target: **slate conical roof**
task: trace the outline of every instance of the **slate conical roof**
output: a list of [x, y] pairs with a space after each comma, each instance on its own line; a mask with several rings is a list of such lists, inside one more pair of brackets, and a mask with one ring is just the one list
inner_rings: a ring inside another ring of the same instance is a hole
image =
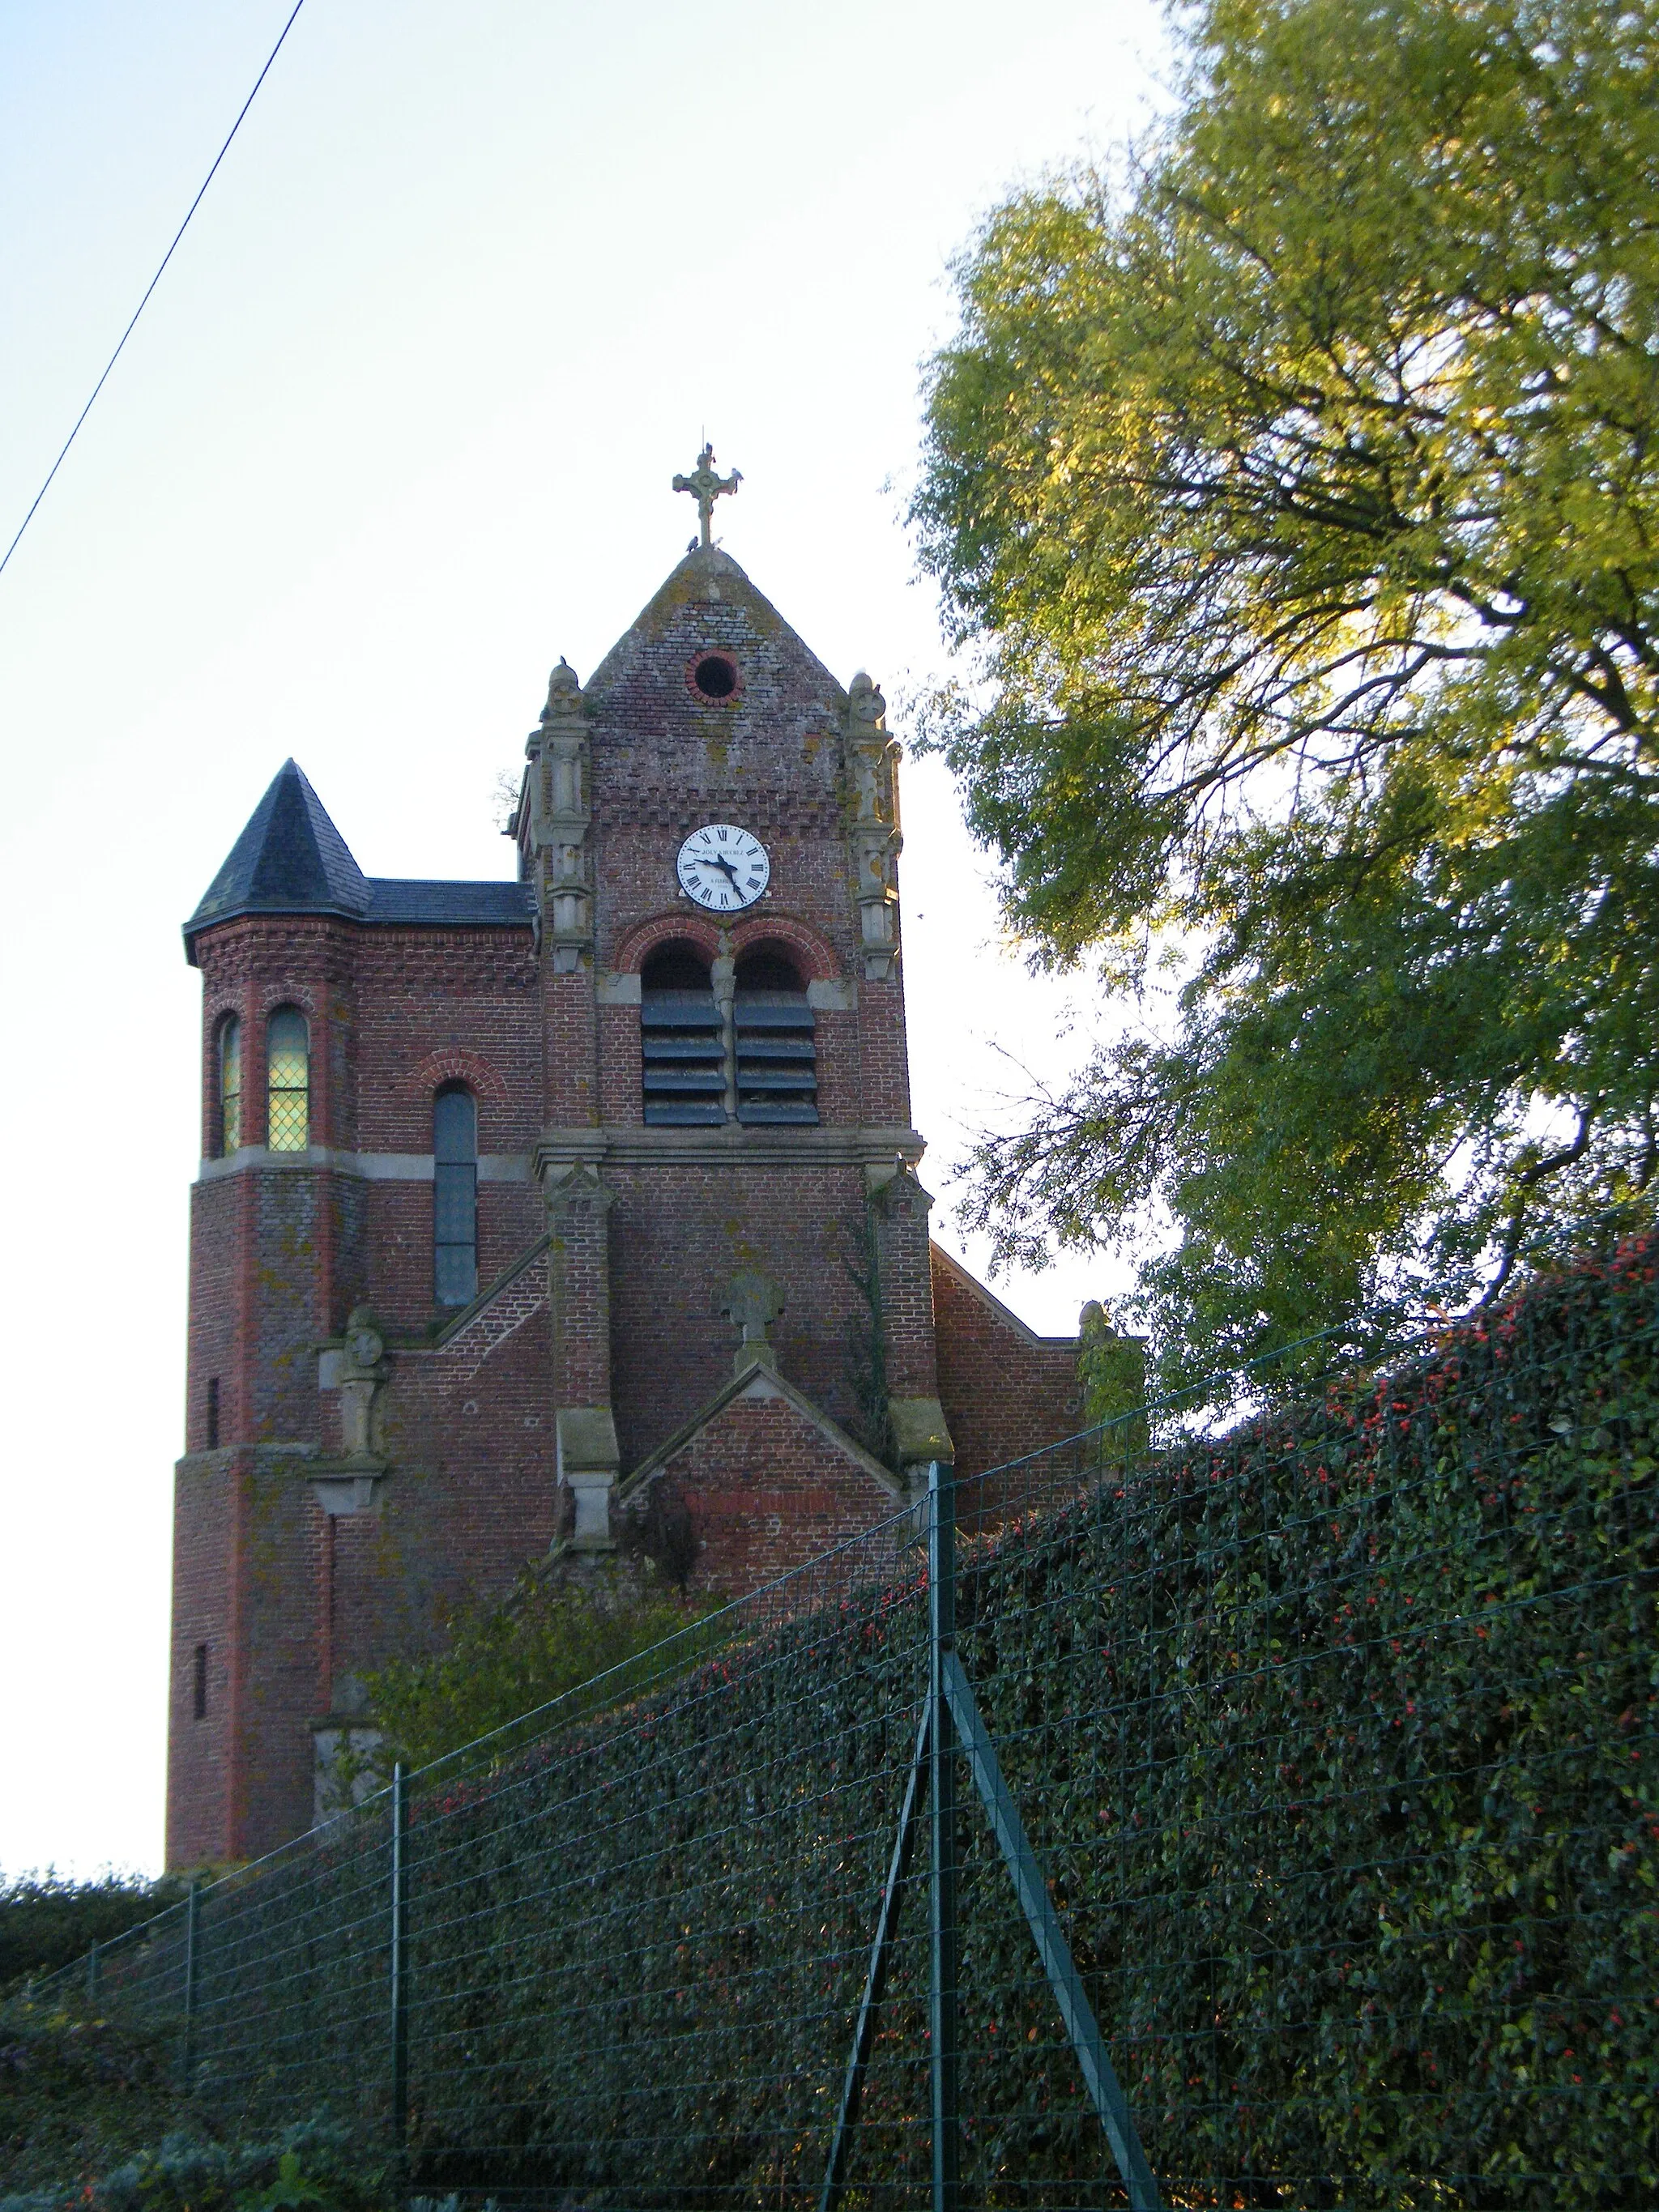
[[535, 886], [526, 882], [366, 878], [302, 771], [290, 757], [278, 772], [184, 930], [186, 958], [195, 963], [197, 935], [214, 925], [246, 915], [329, 915], [374, 926], [439, 928], [534, 928]]
[[302, 771], [290, 757], [277, 773], [184, 930], [188, 947], [198, 930], [238, 915], [253, 913], [330, 914], [362, 920], [372, 903], [371, 887]]

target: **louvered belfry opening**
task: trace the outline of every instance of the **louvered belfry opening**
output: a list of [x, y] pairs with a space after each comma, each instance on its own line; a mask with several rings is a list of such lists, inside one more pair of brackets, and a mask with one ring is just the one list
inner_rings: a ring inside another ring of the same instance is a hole
[[706, 963], [687, 945], [660, 947], [647, 959], [641, 972], [641, 1023], [645, 1124], [651, 1126], [702, 1126], [723, 1124], [726, 1120], [726, 1070], [723, 1024]]
[[802, 980], [789, 957], [769, 946], [746, 953], [737, 963], [734, 1015], [738, 1119], [744, 1124], [816, 1124], [818, 1121], [813, 1015]]

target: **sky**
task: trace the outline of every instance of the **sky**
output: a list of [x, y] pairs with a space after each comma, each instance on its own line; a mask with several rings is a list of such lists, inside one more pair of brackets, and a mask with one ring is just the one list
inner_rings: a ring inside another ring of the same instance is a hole
[[[817, 4], [309, 0], [98, 404], [0, 582], [0, 944], [13, 1050], [0, 1115], [9, 1190], [1, 1327], [8, 1442], [0, 1466], [0, 1872], [160, 1869], [172, 1470], [182, 1438], [188, 1188], [196, 1170], [199, 978], [184, 962], [179, 930], [283, 757], [296, 757], [368, 874], [470, 877], [512, 872], [494, 810], [562, 653], [586, 676], [680, 556], [696, 515], [669, 488], [707, 437], [744, 482], [716, 522], [721, 541], [838, 677], [867, 667], [896, 704], [951, 668], [903, 519], [917, 464], [922, 368], [953, 327], [950, 264], [1000, 196], [1146, 125], [1167, 69], [1161, 17], [1146, 0], [887, 0]], [[0, 0], [0, 547], [21, 520], [276, 39], [293, 0]], [[1000, 933], [990, 862], [971, 845], [940, 763], [905, 766], [902, 893], [915, 1109], [940, 1240], [982, 1268], [984, 1251], [952, 1223], [953, 1171], [974, 1126], [1008, 1117], [1023, 1075], [1064, 1073], [1096, 1018], [1087, 981], [1034, 978]], [[1073, 1256], [997, 1288], [1036, 1328], [1059, 1332], [1120, 1279], [1103, 1261]]]

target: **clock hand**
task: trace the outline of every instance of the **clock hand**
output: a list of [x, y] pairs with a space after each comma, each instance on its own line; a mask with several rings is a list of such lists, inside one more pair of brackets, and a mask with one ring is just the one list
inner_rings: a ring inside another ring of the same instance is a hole
[[703, 866], [720, 869], [726, 874], [734, 890], [739, 887], [736, 871], [730, 860], [720, 856], [713, 856], [704, 860]]

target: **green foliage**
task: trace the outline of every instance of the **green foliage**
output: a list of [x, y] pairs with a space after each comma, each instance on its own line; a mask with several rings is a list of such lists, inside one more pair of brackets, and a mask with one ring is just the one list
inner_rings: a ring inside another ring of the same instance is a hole
[[[963, 1656], [1171, 2204], [1345, 2206], [1355, 2212], [1620, 2212], [1659, 2202], [1659, 1245], [1650, 1237], [1584, 1262], [1381, 1373], [1334, 1379], [1221, 1435], [1194, 1434], [1133, 1462], [1063, 1450], [997, 1479], [1010, 1520], [962, 1548], [957, 1613]], [[864, 1555], [868, 1580], [722, 1650], [665, 1693], [566, 1725], [514, 1758], [417, 1791], [409, 1826], [411, 2155], [416, 2187], [573, 2191], [595, 2205], [793, 2203], [818, 2183], [927, 1674], [926, 1595], [913, 1555]], [[388, 1830], [380, 1806], [207, 1893], [202, 1912], [201, 2101], [241, 2125], [271, 2124], [349, 2084], [366, 2126], [386, 2125], [385, 1979]], [[1103, 2144], [1001, 1863], [963, 1776], [961, 1826], [966, 2187], [975, 2204], [1115, 2203]], [[923, 2200], [927, 2167], [926, 1898], [909, 1893], [878, 2031], [851, 2177], [870, 2202]], [[134, 2003], [177, 1987], [178, 1939], [130, 1962]]]
[[[974, 829], [1003, 856], [1008, 914], [1041, 957], [1100, 959], [1128, 1025], [1062, 1094], [1034, 1097], [1027, 1129], [981, 1148], [976, 1218], [1013, 1256], [1145, 1232], [1168, 1211], [1175, 1237], [1143, 1271], [1140, 1307], [1180, 1378], [1363, 1316], [1382, 1327], [1504, 1278], [1534, 1224], [1620, 1200], [1654, 1176], [1659, 1021], [1659, 3], [1648, 0], [1209, 0], [1188, 13], [1188, 66], [1176, 114], [1115, 186], [1097, 175], [1018, 196], [993, 215], [960, 267], [961, 337], [934, 362], [917, 522], [958, 641], [980, 649], [989, 711], [949, 708], [933, 735], [965, 783]], [[1181, 985], [1175, 1021], [1137, 1016], [1168, 975]]]
[[314, 2118], [285, 2130], [272, 2141], [225, 2141], [180, 2130], [107, 2172], [0, 2197], [0, 2212], [389, 2212], [399, 2201], [384, 2164], [337, 2124]]
[[1081, 1313], [1079, 1368], [1085, 1424], [1103, 1430], [1101, 1449], [1115, 1459], [1133, 1458], [1145, 1452], [1149, 1436], [1146, 1413], [1146, 1379], [1145, 1348], [1139, 1340], [1116, 1332], [1098, 1301], [1089, 1301]]
[[239, 2212], [301, 2212], [301, 2208], [311, 2205], [328, 2206], [334, 2201], [328, 2191], [313, 2177], [304, 2172], [298, 2151], [289, 2148], [280, 2154], [276, 2177], [269, 2184], [238, 2200]]
[[177, 2042], [150, 2027], [94, 2010], [84, 2014], [64, 2009], [61, 1997], [50, 2004], [15, 1996], [0, 2005], [0, 2192], [58, 2189], [53, 2205], [64, 2203], [69, 2185], [116, 2164], [146, 2142], [155, 2142], [179, 2124]]
[[[584, 1586], [533, 1568], [526, 1570], [505, 1601], [463, 1607], [451, 1618], [447, 1646], [435, 1656], [392, 1662], [367, 1678], [370, 1707], [387, 1741], [378, 1759], [398, 1758], [420, 1767], [523, 1717], [608, 1670], [619, 1668], [698, 1618], [696, 1610], [664, 1595], [641, 1595], [620, 1577]], [[628, 1694], [629, 1679], [624, 1672], [612, 1686], [617, 1696]]]
[[62, 1987], [47, 1997], [15, 1995], [0, 2005], [0, 2212], [287, 2212], [313, 2205], [326, 2212], [380, 2212], [395, 2201], [383, 2178], [384, 2158], [367, 2153], [345, 2128], [318, 2118], [283, 2130], [274, 2140], [219, 2138], [211, 2109], [184, 2093], [177, 2020], [136, 2016], [121, 2003], [90, 2005]]
[[184, 1886], [174, 1877], [152, 1881], [138, 1876], [111, 1875], [95, 1882], [75, 1882], [49, 1871], [44, 1875], [19, 1876], [0, 1887], [0, 1990], [31, 1975], [48, 1973], [85, 1954], [93, 1944], [107, 1942], [157, 1914], [180, 1898]]
[[[1124, 2055], [1119, 2063], [1155, 2169], [1225, 2189], [1218, 2202], [1396, 2207], [1645, 2207], [1659, 2191], [1659, 1382], [1653, 1238], [1455, 1330], [1421, 1360], [1381, 1376], [1340, 1380], [1213, 1443], [1201, 1438], [974, 1563], [958, 1589], [960, 1641], [1006, 1768]], [[1006, 1912], [994, 1929], [1001, 1870], [981, 1846], [964, 1884], [963, 1914], [978, 1917], [969, 2033], [984, 2039], [1028, 1968], [1025, 1930]]]

